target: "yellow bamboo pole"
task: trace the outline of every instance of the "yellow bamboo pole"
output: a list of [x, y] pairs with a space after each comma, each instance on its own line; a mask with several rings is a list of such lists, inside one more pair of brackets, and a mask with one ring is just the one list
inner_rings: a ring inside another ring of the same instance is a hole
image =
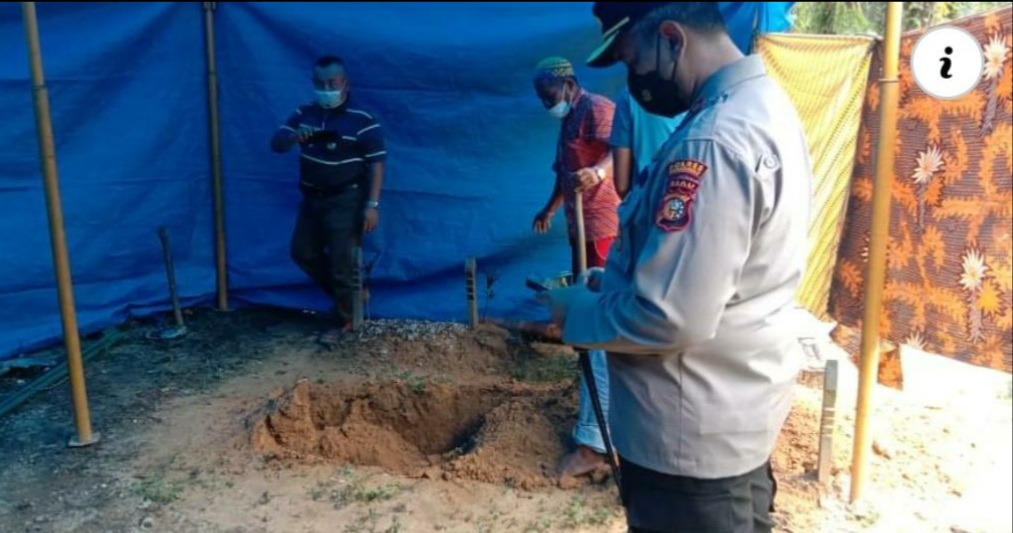
[[73, 447], [84, 447], [98, 442], [100, 435], [92, 432], [78, 327], [73, 294], [73, 290], [59, 188], [55, 150], [47, 88], [45, 83], [35, 2], [22, 2], [23, 18], [26, 34], [33, 87], [33, 96], [41, 165], [46, 198], [51, 245], [57, 284], [58, 294], [77, 434], [68, 444]]
[[213, 206], [215, 232], [217, 303], [219, 311], [229, 311], [228, 299], [227, 266], [226, 235], [224, 217], [224, 202], [220, 139], [217, 68], [215, 48], [214, 15], [217, 2], [203, 2], [206, 52], [209, 117], [209, 131], [211, 151]]
[[872, 202], [871, 230], [864, 296], [864, 312], [861, 347], [861, 356], [851, 480], [850, 499], [853, 504], [860, 499], [868, 479], [868, 461], [872, 446], [870, 427], [874, 388], [877, 380], [880, 342], [880, 324], [886, 275], [886, 260], [890, 222], [891, 192], [895, 157], [894, 150], [897, 128], [897, 108], [899, 99], [898, 70], [903, 2], [889, 2], [887, 8], [883, 62], [883, 75], [880, 81], [879, 135], [876, 154], [876, 170]]

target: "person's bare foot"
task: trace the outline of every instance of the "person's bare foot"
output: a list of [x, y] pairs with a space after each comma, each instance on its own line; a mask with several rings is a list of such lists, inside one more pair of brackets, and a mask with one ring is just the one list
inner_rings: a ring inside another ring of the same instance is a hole
[[607, 465], [605, 456], [586, 446], [578, 446], [575, 451], [569, 454], [563, 458], [560, 464], [560, 474], [561, 478], [575, 478], [594, 473]]

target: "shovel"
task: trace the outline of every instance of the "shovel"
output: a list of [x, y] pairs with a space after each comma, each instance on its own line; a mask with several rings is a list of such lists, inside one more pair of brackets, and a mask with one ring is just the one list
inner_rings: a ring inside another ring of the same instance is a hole
[[167, 340], [179, 338], [183, 336], [187, 333], [187, 329], [184, 323], [180, 307], [169, 238], [165, 227], [160, 227], [158, 233], [162, 248], [173, 311], [175, 325], [148, 333], [146, 338], [156, 340]]
[[[613, 447], [607, 422], [601, 402], [588, 350], [577, 349], [579, 365], [583, 373], [592, 401], [593, 410], [603, 439], [606, 450], [607, 460], [620, 496], [623, 494], [621, 483], [619, 466]], [[578, 191], [575, 196], [575, 213], [577, 236], [576, 243], [578, 255], [578, 279], [584, 279], [587, 271], [586, 235], [584, 221], [582, 192]]]

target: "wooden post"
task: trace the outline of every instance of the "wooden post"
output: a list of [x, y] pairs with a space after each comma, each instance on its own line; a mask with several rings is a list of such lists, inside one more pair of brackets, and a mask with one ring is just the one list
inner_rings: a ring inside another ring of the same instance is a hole
[[465, 265], [466, 283], [466, 291], [468, 304], [469, 322], [470, 329], [476, 329], [479, 324], [479, 315], [477, 297], [477, 263], [475, 258], [468, 258]]
[[363, 289], [363, 279], [362, 270], [363, 266], [362, 257], [362, 247], [355, 247], [353, 253], [353, 283], [354, 287], [353, 298], [353, 319], [352, 328], [355, 332], [362, 328], [364, 314]]
[[575, 197], [575, 217], [577, 236], [577, 243], [578, 271], [573, 273], [575, 281], [585, 274], [587, 267], [587, 250], [585, 226], [583, 211], [583, 203], [582, 192], [578, 191]]
[[821, 416], [819, 438], [818, 467], [817, 466], [818, 481], [825, 490], [831, 490], [833, 441], [835, 432], [836, 406], [839, 377], [838, 370], [838, 361], [833, 359], [826, 362], [823, 380], [823, 402]]
[[217, 2], [203, 2], [204, 16], [205, 42], [209, 120], [209, 133], [212, 179], [212, 194], [215, 237], [217, 303], [219, 311], [229, 311], [228, 294], [226, 238], [224, 215], [224, 199], [221, 154], [218, 94], [218, 85], [214, 23], [214, 14]]

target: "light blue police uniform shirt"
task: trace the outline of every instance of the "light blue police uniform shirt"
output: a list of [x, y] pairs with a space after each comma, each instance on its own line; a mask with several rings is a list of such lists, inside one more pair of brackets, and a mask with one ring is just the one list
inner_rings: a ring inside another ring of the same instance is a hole
[[750, 56], [722, 68], [701, 86], [687, 119], [662, 146], [642, 185], [634, 185], [620, 208], [621, 230], [606, 264], [601, 293], [583, 292], [572, 296], [563, 327], [563, 339], [568, 345], [609, 351], [610, 424], [617, 451], [626, 460], [652, 470], [673, 475], [710, 479], [739, 476], [767, 462], [789, 411], [795, 380], [805, 358], [797, 339], [794, 298], [805, 267], [813, 174], [805, 133], [790, 98], [766, 72], [761, 58]]

